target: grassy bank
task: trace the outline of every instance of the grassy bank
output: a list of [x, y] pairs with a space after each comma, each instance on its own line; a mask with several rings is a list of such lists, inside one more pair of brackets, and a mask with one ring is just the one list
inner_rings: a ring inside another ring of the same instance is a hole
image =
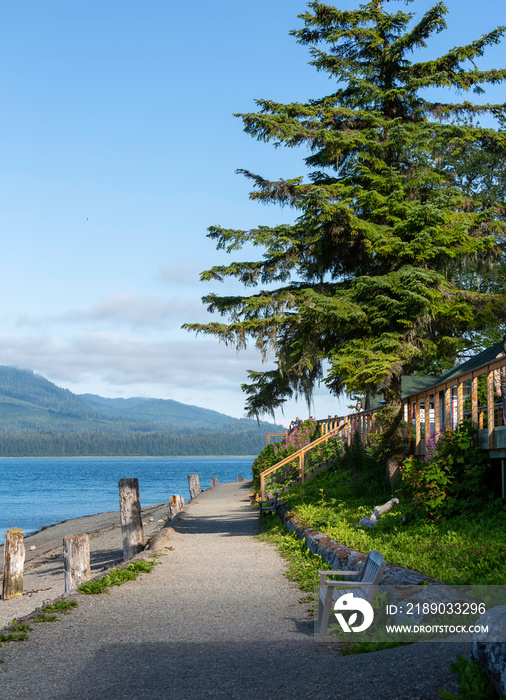
[[[291, 512], [299, 516], [302, 523], [326, 534], [334, 540], [363, 552], [379, 550], [388, 562], [409, 568], [450, 584], [474, 584], [489, 585], [506, 583], [506, 503], [496, 498], [487, 485], [489, 468], [485, 453], [475, 446], [473, 430], [468, 424], [462, 424], [456, 431], [445, 434], [431, 445], [427, 458], [408, 458], [403, 468], [401, 480], [392, 494], [376, 455], [363, 447], [357, 438], [349, 448], [337, 440], [326, 444], [324, 457], [331, 460], [332, 468], [302, 485], [294, 486], [282, 496]], [[394, 496], [399, 498], [399, 504], [383, 516], [374, 528], [365, 528], [356, 524], [365, 516], [370, 516], [374, 507], [387, 501]]]
[[415, 516], [411, 504], [402, 502], [383, 517], [373, 529], [354, 528], [363, 516], [370, 515], [375, 506], [392, 497], [386, 486], [366, 476], [362, 477], [351, 468], [337, 471], [324, 473], [302, 486], [297, 486], [283, 496], [284, 501], [305, 524], [325, 533], [339, 542], [365, 552], [371, 549], [380, 551], [388, 562], [410, 568], [450, 584], [506, 584], [506, 505], [500, 500], [490, 502], [481, 512], [457, 516], [436, 522]]

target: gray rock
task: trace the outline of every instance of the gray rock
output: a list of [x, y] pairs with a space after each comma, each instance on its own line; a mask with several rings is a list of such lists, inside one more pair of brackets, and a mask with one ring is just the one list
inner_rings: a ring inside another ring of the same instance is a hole
[[[489, 678], [497, 692], [502, 697], [506, 696], [506, 641], [500, 642], [487, 642], [486, 640], [489, 635], [481, 634], [476, 635], [477, 639], [473, 643], [473, 657], [477, 659]], [[476, 625], [487, 625], [496, 639], [499, 638], [506, 640], [506, 606], [498, 606], [487, 611], [476, 623]]]

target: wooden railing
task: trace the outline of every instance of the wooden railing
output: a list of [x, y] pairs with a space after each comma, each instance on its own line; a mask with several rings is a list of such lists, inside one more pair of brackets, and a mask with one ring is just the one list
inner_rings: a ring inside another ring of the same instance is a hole
[[[505, 358], [497, 358], [471, 370], [450, 378], [402, 399], [402, 409], [410, 454], [421, 455], [426, 452], [426, 438], [436, 438], [443, 432], [454, 429], [465, 418], [470, 417], [473, 426], [479, 431], [479, 444], [497, 457], [506, 458], [506, 430], [496, 430], [506, 424], [506, 418], [503, 414], [502, 402], [496, 402], [494, 395], [494, 371], [505, 367]], [[265, 499], [265, 477], [297, 460], [297, 479], [303, 483], [305, 479], [304, 460], [309, 451], [330, 438], [340, 434], [349, 445], [358, 433], [365, 447], [372, 446], [375, 435], [382, 433], [382, 426], [378, 414], [381, 409], [372, 409], [342, 417], [336, 416], [318, 420], [321, 437], [260, 474], [261, 498]], [[486, 376], [486, 405], [480, 405], [478, 398], [478, 381], [481, 376]], [[469, 407], [463, 408], [467, 402]]]
[[260, 492], [261, 500], [265, 500], [266, 490], [266, 478], [275, 472], [289, 465], [293, 462], [297, 462], [296, 477], [302, 484], [306, 481], [305, 460], [305, 455], [310, 451], [321, 444], [336, 436], [348, 427], [348, 422], [342, 422], [332, 431], [328, 432], [315, 440], [282, 460], [260, 474]]
[[[479, 439], [480, 445], [489, 451], [504, 450], [506, 456], [506, 432], [496, 430], [505, 424], [502, 408], [502, 402], [496, 402], [494, 395], [494, 371], [505, 366], [505, 358], [497, 358], [472, 370], [450, 378], [402, 399], [402, 409], [411, 453], [418, 455], [425, 454], [425, 441], [427, 437], [434, 438], [446, 431], [454, 429], [465, 418], [470, 418], [473, 426], [480, 432]], [[378, 415], [379, 409], [371, 409], [345, 417], [349, 427], [343, 435], [347, 440], [352, 439], [354, 434], [359, 434], [364, 446], [371, 446], [374, 435], [383, 432]], [[486, 376], [487, 401], [485, 405], [480, 405], [478, 398], [478, 381], [481, 376]], [[464, 408], [465, 403], [469, 403], [469, 408]], [[322, 424], [327, 421], [317, 421]]]
[[266, 446], [270, 444], [270, 439], [273, 437], [281, 437], [283, 438], [287, 436], [288, 432], [286, 429], [283, 433], [266, 433]]
[[[412, 444], [413, 454], [424, 454], [426, 438], [440, 435], [444, 431], [452, 430], [468, 416], [471, 420], [473, 427], [480, 431], [486, 430], [486, 435], [480, 435], [480, 443], [485, 449], [494, 450], [503, 446], [497, 440], [497, 428], [504, 424], [504, 417], [502, 413], [502, 402], [496, 404], [494, 396], [494, 371], [506, 366], [504, 358], [499, 358], [420, 392], [407, 397], [403, 401], [404, 417], [408, 425], [408, 436]], [[487, 401], [486, 405], [479, 405], [478, 394], [478, 381], [481, 376], [486, 376]], [[470, 408], [464, 408], [467, 397], [470, 397]]]

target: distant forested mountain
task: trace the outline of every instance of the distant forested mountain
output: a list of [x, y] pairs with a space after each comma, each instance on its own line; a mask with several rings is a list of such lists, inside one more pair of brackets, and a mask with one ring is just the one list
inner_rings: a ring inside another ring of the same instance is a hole
[[216, 411], [185, 404], [172, 400], [142, 398], [138, 397], [125, 399], [121, 398], [106, 398], [90, 394], [85, 394], [81, 396], [91, 407], [110, 417], [148, 421], [175, 426], [212, 427], [221, 427], [233, 424], [238, 428], [241, 424], [251, 430], [252, 420], [236, 419]]
[[89, 394], [80, 396], [61, 388], [39, 375], [9, 366], [0, 366], [0, 456], [143, 455], [164, 455], [257, 454], [265, 445], [265, 432], [282, 432], [282, 427], [274, 424], [234, 418], [214, 411], [169, 400], [143, 398], [111, 399]]

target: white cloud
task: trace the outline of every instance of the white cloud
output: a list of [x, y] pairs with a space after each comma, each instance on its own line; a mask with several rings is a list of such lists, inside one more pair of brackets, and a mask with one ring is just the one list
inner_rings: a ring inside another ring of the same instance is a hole
[[[254, 348], [238, 353], [233, 349], [206, 337], [153, 341], [108, 331], [81, 333], [67, 340], [56, 340], [48, 335], [23, 336], [11, 334], [0, 335], [0, 363], [35, 371], [57, 384], [77, 393], [96, 393], [106, 396], [142, 396], [171, 399], [216, 410], [239, 418], [244, 414], [245, 396], [239, 386], [247, 380], [246, 370], [262, 368], [259, 354]], [[320, 389], [315, 392], [315, 410], [310, 411], [319, 417], [340, 412], [340, 402], [329, 396], [327, 391]], [[292, 401], [286, 405], [284, 415], [277, 413], [278, 421], [287, 424], [295, 415], [308, 416], [308, 411], [303, 401], [296, 403]]]
[[181, 319], [185, 320], [195, 318], [199, 320], [206, 313], [201, 302], [191, 298], [177, 297], [165, 302], [161, 302], [155, 298], [142, 296], [127, 292], [120, 292], [108, 296], [91, 308], [72, 310], [61, 314], [33, 317], [27, 314], [18, 315], [17, 327], [30, 326], [47, 326], [59, 324], [107, 324], [108, 326], [153, 327], [167, 326], [172, 324], [180, 325]]
[[234, 350], [216, 342], [205, 339], [150, 341], [108, 331], [79, 334], [67, 341], [56, 341], [46, 335], [24, 337], [4, 335], [0, 337], [0, 362], [38, 371], [59, 381], [81, 382], [92, 375], [103, 382], [118, 387], [141, 384], [159, 387], [168, 397], [173, 388], [202, 388], [220, 390], [226, 387], [237, 387], [245, 378], [246, 369], [258, 364], [258, 354], [253, 350], [238, 354]]

